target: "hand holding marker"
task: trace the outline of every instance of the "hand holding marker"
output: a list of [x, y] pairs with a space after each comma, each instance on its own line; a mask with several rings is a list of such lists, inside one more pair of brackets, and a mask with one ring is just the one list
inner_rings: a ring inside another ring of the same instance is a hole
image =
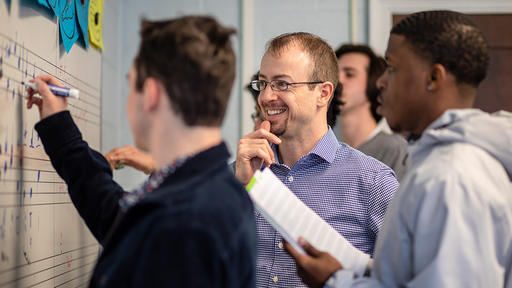
[[[57, 96], [74, 98], [75, 99], [79, 99], [79, 92], [77, 89], [71, 88], [61, 87], [53, 85], [47, 84], [48, 87], [53, 94]], [[21, 84], [31, 88], [34, 90], [38, 90], [35, 83], [27, 82], [21, 82]]]

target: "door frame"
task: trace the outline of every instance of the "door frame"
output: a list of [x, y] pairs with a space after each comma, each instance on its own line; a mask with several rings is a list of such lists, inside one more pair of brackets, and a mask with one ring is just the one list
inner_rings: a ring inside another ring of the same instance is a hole
[[386, 49], [390, 31], [392, 27], [392, 14], [408, 14], [424, 10], [451, 10], [463, 13], [472, 14], [512, 14], [512, 1], [508, 0], [495, 0], [491, 1], [473, 0], [432, 0], [428, 1], [422, 0], [369, 0], [368, 10], [369, 44], [379, 54], [384, 55]]

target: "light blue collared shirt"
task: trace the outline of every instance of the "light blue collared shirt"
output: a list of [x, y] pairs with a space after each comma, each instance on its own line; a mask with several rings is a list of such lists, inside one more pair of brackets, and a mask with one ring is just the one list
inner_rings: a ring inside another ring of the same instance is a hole
[[[339, 142], [330, 127], [328, 131], [309, 153], [300, 158], [292, 168], [278, 162], [276, 146], [272, 146], [276, 159], [270, 168], [277, 176], [296, 196], [313, 210], [358, 249], [372, 256], [377, 233], [381, 227], [386, 209], [398, 185], [393, 171], [382, 163], [343, 143]], [[305, 287], [297, 275], [295, 263], [282, 247], [282, 238], [260, 214], [256, 212], [256, 218], [258, 238], [257, 287]]]

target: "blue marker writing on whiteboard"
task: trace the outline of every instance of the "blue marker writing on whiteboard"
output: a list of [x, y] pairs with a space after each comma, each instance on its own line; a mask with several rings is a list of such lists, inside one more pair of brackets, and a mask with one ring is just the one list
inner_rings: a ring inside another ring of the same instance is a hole
[[[53, 85], [47, 84], [48, 87], [53, 94], [57, 96], [74, 98], [75, 99], [79, 99], [79, 92], [77, 89], [71, 88], [61, 87]], [[31, 88], [34, 90], [37, 90], [36, 84], [31, 82], [21, 82], [21, 84]]]

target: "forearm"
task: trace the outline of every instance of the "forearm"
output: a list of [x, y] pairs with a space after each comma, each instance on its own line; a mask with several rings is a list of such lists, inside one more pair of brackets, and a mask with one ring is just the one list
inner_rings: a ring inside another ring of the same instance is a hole
[[68, 190], [73, 203], [95, 237], [101, 241], [109, 229], [118, 211], [118, 202], [123, 192], [122, 188], [113, 181], [110, 166], [101, 154], [91, 149], [83, 139], [80, 132], [74, 123], [68, 111], [64, 111], [48, 117], [37, 123], [35, 127], [40, 136], [46, 152], [50, 158], [52, 165], [68, 186]]

